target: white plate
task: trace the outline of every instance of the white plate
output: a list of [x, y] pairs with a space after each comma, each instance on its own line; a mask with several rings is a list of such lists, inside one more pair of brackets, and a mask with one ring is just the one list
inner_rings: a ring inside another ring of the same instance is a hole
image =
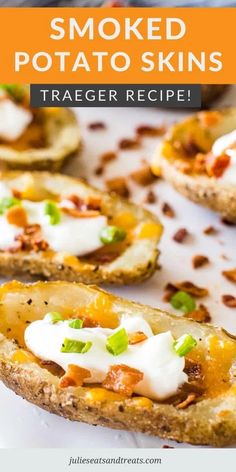
[[[112, 288], [110, 290], [122, 296], [156, 307], [171, 308], [162, 301], [163, 288], [167, 282], [178, 280], [190, 280], [210, 289], [210, 297], [204, 301], [211, 313], [213, 324], [219, 325], [236, 334], [236, 310], [225, 307], [221, 302], [221, 294], [226, 293], [232, 294], [235, 289], [221, 274], [222, 270], [236, 265], [235, 241], [235, 227], [228, 227], [220, 223], [219, 216], [188, 201], [175, 192], [169, 185], [158, 181], [154, 188], [158, 198], [158, 203], [149, 206], [150, 210], [159, 215], [166, 229], [161, 244], [161, 252], [160, 263], [163, 269], [150, 280], [139, 286], [134, 287]], [[46, 412], [26, 402], [7, 389], [1, 383], [0, 388], [0, 448], [29, 447], [89, 447], [93, 446], [114, 448], [160, 447], [164, 444], [171, 444], [177, 447], [191, 447], [184, 444], [178, 444], [139, 434], [111, 430], [107, 428], [95, 427], [69, 421]], [[163, 111], [156, 109], [109, 109], [105, 108], [95, 109], [82, 108], [75, 110], [79, 118], [83, 139], [83, 149], [81, 154], [67, 166], [66, 172], [79, 176], [88, 177], [91, 183], [102, 188], [104, 178], [115, 176], [126, 175], [132, 170], [139, 167], [139, 161], [144, 158], [148, 160], [152, 155], [158, 140], [149, 138], [144, 140], [141, 148], [135, 151], [123, 151], [119, 153], [119, 159], [110, 163], [105, 174], [102, 178], [95, 177], [93, 172], [98, 164], [98, 158], [103, 152], [115, 150], [120, 139], [133, 136], [135, 127], [141, 124], [171, 123], [186, 116], [186, 112]], [[192, 270], [191, 259], [194, 254], [206, 254], [211, 262], [209, 266], [196, 270]], [[174, 232], [181, 227], [187, 228], [192, 236], [187, 244], [177, 244], [172, 239]], [[147, 192], [147, 188], [141, 188], [132, 184], [132, 197], [137, 203], [142, 203]], [[163, 216], [161, 210], [162, 202], [169, 202], [176, 211], [176, 217], [172, 219]], [[93, 131], [88, 130], [88, 123], [102, 121], [107, 124], [107, 130]], [[236, 86], [228, 92], [222, 104], [236, 104]], [[203, 234], [203, 229], [210, 225], [217, 227], [219, 231], [218, 236], [207, 236]]]

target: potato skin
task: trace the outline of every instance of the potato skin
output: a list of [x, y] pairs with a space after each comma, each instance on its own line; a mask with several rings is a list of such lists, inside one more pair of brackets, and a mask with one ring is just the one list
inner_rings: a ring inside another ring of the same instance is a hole
[[75, 116], [73, 112], [66, 108], [59, 108], [53, 112], [49, 110], [40, 109], [37, 113], [41, 115], [45, 128], [46, 138], [48, 143], [46, 147], [42, 148], [31, 148], [19, 151], [12, 148], [10, 144], [0, 145], [0, 160], [1, 170], [13, 169], [26, 170], [48, 170], [55, 172], [59, 170], [63, 164], [79, 150], [81, 142], [79, 127]]
[[[172, 127], [161, 145], [157, 150], [152, 163], [153, 173], [160, 175], [174, 187], [179, 192], [189, 199], [213, 210], [220, 213], [223, 217], [232, 222], [236, 222], [236, 184], [232, 185], [222, 182], [215, 178], [203, 174], [185, 173], [175, 167], [175, 160], [185, 158], [186, 162], [188, 155], [184, 156], [181, 151], [176, 151], [174, 144], [178, 140], [180, 144], [184, 144], [188, 137], [196, 141], [197, 145], [205, 152], [209, 152], [214, 141], [223, 134], [226, 134], [235, 129], [236, 123], [236, 108], [228, 108], [228, 109], [204, 111], [190, 117]], [[214, 122], [210, 125], [203, 125], [201, 122], [201, 114], [207, 115], [216, 114], [218, 121]], [[168, 146], [168, 155], [166, 155], [166, 146]], [[189, 156], [189, 159], [194, 159], [194, 156]]]
[[[85, 387], [61, 389], [57, 386], [59, 379], [53, 375], [49, 371], [35, 363], [21, 363], [12, 361], [12, 355], [18, 347], [13, 341], [8, 339], [0, 332], [0, 378], [7, 386], [27, 400], [44, 409], [74, 421], [80, 421], [90, 424], [141, 432], [151, 435], [156, 435], [166, 439], [172, 439], [193, 444], [209, 445], [220, 447], [236, 442], [236, 394], [235, 387], [230, 389], [223, 394], [212, 398], [203, 399], [183, 410], [179, 410], [171, 404], [154, 402], [145, 406], [139, 404], [136, 397], [117, 401], [103, 400], [92, 401], [87, 395], [93, 388]], [[47, 309], [54, 309], [54, 303], [66, 306], [70, 298], [72, 310], [82, 298], [84, 303], [93, 299], [102, 291], [98, 288], [64, 282], [41, 282], [31, 285], [25, 285], [18, 282], [11, 282], [0, 288], [0, 297], [4, 315], [9, 310], [13, 313], [18, 307], [21, 313], [25, 312], [27, 319], [35, 319], [35, 310], [38, 310], [36, 319], [42, 317], [45, 312], [45, 306], [39, 302], [48, 299]], [[190, 320], [180, 318], [150, 307], [140, 305], [102, 292], [111, 299], [113, 306], [119, 317], [126, 311], [131, 316], [142, 314], [156, 332], [170, 329], [175, 336], [188, 332], [203, 338], [210, 334], [216, 334], [224, 340], [229, 340], [228, 336], [220, 330], [209, 325], [199, 324]], [[7, 324], [1, 326], [2, 331], [7, 332]], [[14, 309], [12, 305], [13, 296], [15, 301]], [[17, 306], [17, 300], [22, 300]], [[29, 296], [32, 301], [28, 304]]]
[[209, 178], [200, 176], [198, 177], [185, 174], [176, 169], [168, 160], [161, 156], [158, 160], [163, 178], [169, 182], [174, 188], [186, 197], [194, 202], [209, 208], [219, 213], [229, 221], [236, 222], [236, 187], [223, 185]]
[[62, 174], [53, 174], [46, 172], [37, 172], [21, 173], [16, 171], [10, 172], [1, 173], [0, 178], [11, 186], [11, 182], [19, 182], [24, 181], [24, 178], [30, 177], [37, 187], [38, 183], [44, 188], [53, 193], [60, 192], [68, 196], [72, 192], [81, 196], [94, 195], [99, 196], [102, 202], [105, 206], [109, 215], [114, 215], [120, 212], [128, 212], [136, 218], [137, 224], [141, 223], [150, 223], [156, 225], [160, 230], [160, 234], [151, 238], [140, 240], [134, 237], [132, 244], [119, 256], [112, 262], [104, 264], [99, 264], [78, 259], [76, 265], [67, 263], [63, 258], [54, 257], [53, 255], [45, 257], [45, 253], [25, 252], [0, 252], [0, 274], [6, 275], [27, 274], [42, 276], [49, 280], [64, 280], [88, 283], [105, 283], [122, 285], [132, 283], [138, 283], [150, 277], [158, 269], [157, 265], [157, 261], [159, 253], [157, 247], [162, 231], [162, 227], [157, 217], [152, 214], [143, 208], [122, 199], [116, 195], [100, 191], [90, 186], [82, 180], [73, 178]]

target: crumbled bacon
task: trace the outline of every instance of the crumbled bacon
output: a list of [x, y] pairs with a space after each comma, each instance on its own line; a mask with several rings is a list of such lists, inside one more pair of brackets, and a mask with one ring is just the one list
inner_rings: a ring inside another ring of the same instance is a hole
[[221, 219], [221, 223], [227, 226], [235, 226], [236, 224], [236, 222], [228, 219], [226, 217], [222, 217]]
[[210, 177], [214, 177], [219, 178], [223, 175], [227, 167], [229, 166], [230, 162], [230, 158], [227, 154], [223, 154], [217, 157], [211, 154], [208, 154], [206, 160], [206, 169], [207, 173]]
[[94, 174], [97, 176], [101, 176], [104, 172], [105, 169], [103, 165], [99, 165], [94, 171]]
[[91, 377], [91, 374], [89, 370], [78, 366], [77, 365], [69, 364], [68, 367], [67, 372], [61, 378], [59, 382], [59, 387], [62, 388], [66, 388], [70, 386], [77, 387], [83, 385], [85, 379]]
[[230, 281], [234, 283], [236, 283], [236, 268], [234, 268], [232, 269], [223, 271], [222, 273], [224, 277], [225, 277]]
[[199, 304], [199, 307], [195, 310], [185, 315], [185, 317], [192, 319], [197, 322], [202, 323], [207, 323], [211, 321], [211, 316], [207, 308], [204, 304]]
[[18, 244], [16, 248], [16, 250], [23, 250], [30, 251], [32, 250], [36, 252], [40, 251], [44, 251], [48, 249], [48, 243], [42, 238], [40, 225], [36, 224], [32, 225], [28, 225], [26, 228], [25, 226], [24, 232], [16, 237], [16, 240]]
[[185, 400], [182, 401], [176, 405], [176, 408], [179, 409], [184, 409], [188, 407], [188, 406], [194, 402], [195, 402], [197, 395], [194, 393], [190, 393]]
[[192, 264], [194, 269], [197, 269], [206, 265], [209, 263], [209, 258], [207, 256], [198, 254], [200, 255], [197, 255], [193, 256], [192, 260]]
[[200, 298], [207, 296], [209, 293], [207, 289], [196, 285], [193, 283], [189, 281], [182, 281], [184, 282], [179, 282], [169, 283], [167, 284], [165, 289], [167, 290], [184, 291], [195, 297]]
[[117, 159], [117, 153], [113, 151], [111, 151], [103, 153], [100, 157], [101, 163], [101, 165], [105, 165], [110, 162], [116, 159]]
[[12, 224], [18, 227], [19, 227], [23, 228], [27, 226], [28, 222], [27, 221], [27, 214], [23, 207], [19, 206], [14, 206], [10, 208], [9, 208], [6, 213], [6, 217], [9, 224]]
[[102, 130], [106, 129], [106, 126], [104, 122], [93, 122], [88, 125], [88, 127], [91, 131]]
[[61, 377], [64, 373], [64, 369], [56, 363], [52, 361], [44, 360], [40, 360], [40, 364], [44, 369], [44, 367], [51, 373], [56, 376]]
[[188, 137], [190, 138], [186, 141], [181, 143], [182, 147], [183, 150], [186, 155], [192, 157], [197, 155], [201, 150], [199, 146], [194, 140], [192, 137]]
[[130, 178], [137, 184], [141, 186], [146, 186], [152, 184], [156, 179], [151, 170], [149, 165], [146, 162], [143, 166], [138, 169], [130, 173]]
[[115, 365], [111, 366], [109, 370], [103, 383], [103, 387], [107, 388], [108, 390], [112, 390], [116, 392], [130, 396], [133, 394], [135, 387], [143, 378], [143, 373], [138, 370], [123, 364], [119, 365]]
[[16, 189], [13, 188], [12, 191], [12, 195], [16, 198], [21, 199], [22, 197], [22, 192], [20, 190]]
[[149, 190], [147, 193], [146, 198], [145, 196], [145, 200], [144, 202], [149, 204], [153, 204], [156, 203], [157, 199], [157, 197], [155, 193], [154, 194], [153, 190]]
[[142, 342], [147, 339], [147, 337], [144, 332], [138, 331], [136, 332], [128, 334], [129, 344], [134, 345], [132, 344], [137, 344], [141, 342]]
[[175, 212], [172, 207], [171, 207], [169, 203], [165, 202], [164, 202], [162, 206], [162, 211], [164, 215], [170, 218], [174, 218], [175, 216]]
[[67, 214], [75, 218], [87, 218], [96, 217], [100, 215], [100, 212], [95, 210], [86, 210], [82, 211], [75, 208], [71, 208], [64, 207], [60, 208]]
[[124, 198], [128, 198], [130, 194], [129, 189], [127, 185], [126, 178], [124, 177], [116, 177], [106, 181], [106, 186], [108, 190], [108, 191], [117, 193], [119, 195]]
[[183, 243], [186, 239], [189, 234], [187, 230], [188, 229], [182, 228], [181, 228], [174, 234], [173, 239], [174, 241], [178, 243]]
[[163, 300], [165, 303], [169, 303], [174, 294], [178, 291], [177, 290], [172, 284], [168, 283], [165, 288], [164, 291]]
[[83, 321], [83, 328], [94, 328], [99, 326], [99, 323], [95, 320], [92, 318], [88, 316], [84, 316], [83, 314], [77, 313], [76, 316], [72, 316], [72, 319], [79, 319]]
[[118, 144], [119, 149], [124, 150], [137, 149], [140, 145], [140, 143], [138, 139], [136, 138], [122, 138]]
[[213, 235], [217, 234], [217, 232], [216, 228], [213, 227], [213, 226], [209, 226], [207, 227], [203, 230], [204, 234], [209, 235]]
[[139, 136], [147, 136], [151, 137], [162, 136], [166, 131], [166, 130], [165, 126], [159, 126], [145, 125], [141, 125], [136, 128], [136, 134]]
[[88, 210], [95, 210], [99, 211], [101, 208], [101, 198], [98, 196], [91, 196], [86, 199], [83, 199], [77, 195], [70, 195], [68, 198], [68, 200], [72, 202], [75, 206], [77, 210], [83, 211]]
[[232, 295], [226, 294], [224, 295], [222, 295], [222, 301], [227, 307], [232, 308], [236, 308], [236, 297]]

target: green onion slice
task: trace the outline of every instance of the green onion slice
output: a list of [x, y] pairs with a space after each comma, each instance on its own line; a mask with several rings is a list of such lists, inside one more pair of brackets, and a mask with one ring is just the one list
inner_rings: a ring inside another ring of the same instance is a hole
[[104, 228], [103, 229], [100, 234], [100, 239], [103, 244], [110, 244], [123, 241], [126, 237], [127, 234], [125, 230], [122, 228], [115, 226], [108, 226]]
[[81, 329], [83, 326], [83, 320], [79, 319], [72, 319], [74, 320], [70, 320], [69, 323], [69, 327], [75, 329]]
[[128, 341], [129, 343], [128, 336], [126, 330], [122, 328], [107, 338], [106, 349], [113, 355], [118, 355], [122, 353], [127, 350], [128, 346]]
[[14, 206], [19, 206], [21, 205], [21, 201], [18, 199], [14, 197], [2, 197], [4, 198], [0, 199], [0, 214], [4, 214], [5, 212], [5, 211]]
[[59, 209], [57, 205], [52, 201], [47, 201], [46, 203], [45, 201], [44, 212], [44, 213], [50, 217], [50, 224], [52, 225], [56, 225], [60, 223], [61, 219], [61, 214]]
[[47, 321], [52, 322], [50, 323], [54, 324], [60, 321], [63, 321], [64, 319], [61, 313], [57, 312], [49, 312], [45, 315], [44, 319]]
[[175, 308], [180, 310], [186, 314], [187, 314], [195, 310], [196, 306], [196, 302], [194, 298], [187, 293], [183, 291], [177, 291], [172, 297], [170, 301], [172, 306]]
[[89, 351], [92, 346], [92, 342], [88, 341], [89, 342], [83, 342], [78, 340], [68, 339], [70, 338], [65, 338], [61, 347], [61, 352], [68, 353], [76, 353], [83, 354]]
[[194, 339], [192, 335], [188, 334], [185, 334], [183, 335], [175, 341], [173, 346], [176, 353], [181, 357], [185, 356], [187, 354], [197, 345], [197, 341]]

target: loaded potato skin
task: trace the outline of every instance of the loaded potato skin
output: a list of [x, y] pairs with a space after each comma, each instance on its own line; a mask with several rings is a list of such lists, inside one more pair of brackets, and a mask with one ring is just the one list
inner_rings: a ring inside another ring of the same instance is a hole
[[[18, 282], [12, 282], [0, 288], [1, 306], [0, 329], [1, 333], [0, 352], [0, 377], [5, 384], [27, 400], [47, 410], [73, 420], [115, 428], [136, 431], [194, 444], [210, 444], [218, 447], [232, 443], [236, 437], [235, 421], [236, 401], [235, 385], [218, 382], [222, 372], [233, 364], [236, 354], [236, 341], [220, 330], [207, 325], [203, 325], [125, 300], [120, 299], [96, 288], [68, 282], [41, 282], [31, 285], [24, 285]], [[127, 312], [129, 317], [140, 315], [148, 322], [154, 333], [161, 333], [170, 330], [174, 337], [178, 337], [187, 332], [198, 340], [197, 357], [202, 360], [206, 375], [209, 376], [209, 367], [218, 363], [218, 378], [208, 377], [212, 387], [195, 402], [185, 407], [171, 399], [163, 402], [154, 401], [144, 396], [134, 395], [130, 397], [107, 389], [101, 386], [89, 384], [77, 387], [60, 388], [60, 377], [56, 371], [49, 370], [50, 366], [41, 362], [26, 349], [23, 336], [26, 326], [43, 317], [46, 311], [59, 310], [65, 316], [79, 312], [80, 316], [84, 306], [90, 307], [89, 312], [92, 319], [104, 327], [117, 326], [121, 315]], [[107, 310], [96, 309], [98, 301], [101, 297]], [[208, 365], [206, 349], [213, 355]]]

